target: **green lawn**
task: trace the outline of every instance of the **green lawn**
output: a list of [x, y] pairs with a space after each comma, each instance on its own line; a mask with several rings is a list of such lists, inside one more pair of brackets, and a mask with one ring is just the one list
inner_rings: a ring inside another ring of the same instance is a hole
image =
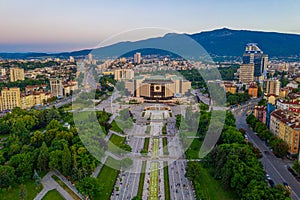
[[48, 192], [47, 193], [44, 197], [43, 200], [64, 200], [64, 199], [59, 193], [57, 190], [54, 189]]
[[144, 181], [145, 177], [146, 165], [146, 161], [143, 161], [142, 163], [142, 167], [140, 175], [139, 185], [138, 190], [137, 196], [141, 198], [142, 198], [143, 192]]
[[147, 125], [146, 132], [146, 134], [150, 134], [151, 126], [149, 125]]
[[112, 143], [108, 143], [108, 147], [109, 151], [114, 152], [112, 153], [117, 153], [121, 151], [119, 148], [122, 146], [126, 138], [125, 137], [121, 137], [117, 135], [113, 134], [111, 135], [113, 136], [111, 136], [109, 141]]
[[199, 153], [202, 143], [199, 139], [185, 139], [188, 144], [190, 144], [190, 145], [187, 149], [185, 153], [186, 154], [186, 158], [189, 159], [198, 159], [199, 157]]
[[168, 146], [167, 148], [168, 143], [167, 138], [163, 138], [163, 154], [165, 155], [169, 155]]
[[185, 154], [186, 152], [186, 157], [189, 159], [195, 159], [199, 158], [199, 153], [202, 143], [203, 142], [198, 139], [190, 139], [189, 144], [190, 142], [190, 145], [186, 151]]
[[[4, 189], [0, 190], [0, 198], [1, 200], [3, 196], [3, 199], [12, 200], [19, 200], [20, 198], [19, 193], [20, 195], [21, 188], [20, 190], [20, 186], [16, 186], [10, 189]], [[31, 180], [24, 183], [26, 194], [25, 200], [30, 200], [34, 199], [34, 198], [42, 189], [42, 185], [39, 190], [36, 190], [34, 181], [32, 180]]]
[[164, 163], [164, 182], [165, 194], [165, 198], [166, 200], [170, 200], [170, 194], [169, 181], [168, 168], [168, 164], [165, 160]]
[[203, 197], [204, 195], [203, 199], [216, 200], [237, 200], [238, 198], [234, 191], [225, 190], [220, 182], [216, 180], [209, 174], [208, 169], [204, 168], [201, 168], [201, 171], [199, 172], [201, 177], [199, 181], [199, 188], [201, 188], [201, 192]]
[[119, 166], [120, 164], [119, 162], [110, 157], [109, 156], [106, 162], [103, 166], [97, 178], [98, 179], [100, 180], [100, 183], [103, 188], [103, 190], [99, 193], [96, 195], [95, 200], [109, 200], [119, 173], [119, 170], [117, 169], [111, 168], [108, 166]]
[[110, 127], [111, 130], [119, 133], [123, 133], [123, 131], [117, 124], [115, 120], [113, 120], [111, 124], [111, 129]]
[[149, 144], [150, 138], [145, 138], [144, 140], [144, 144], [143, 148], [141, 152], [145, 152], [145, 155], [147, 155], [148, 151]]

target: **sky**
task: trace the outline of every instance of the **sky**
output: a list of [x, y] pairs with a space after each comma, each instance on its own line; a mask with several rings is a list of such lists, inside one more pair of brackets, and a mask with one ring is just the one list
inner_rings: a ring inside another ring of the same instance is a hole
[[[162, 35], [167, 32], [194, 33], [226, 27], [234, 29], [254, 30], [284, 32], [300, 34], [300, 0], [294, 0], [207, 0], [120, 0], [109, 0], [105, 1], [99, 0], [0, 0], [0, 52], [57, 52], [78, 50], [88, 48], [92, 48], [115, 35], [129, 31], [131, 31], [130, 37], [120, 37], [124, 40], [137, 40], [146, 37], [154, 37]], [[149, 31], [149, 34], [143, 34], [130, 30], [141, 29], [146, 27], [158, 27], [159, 31]]]

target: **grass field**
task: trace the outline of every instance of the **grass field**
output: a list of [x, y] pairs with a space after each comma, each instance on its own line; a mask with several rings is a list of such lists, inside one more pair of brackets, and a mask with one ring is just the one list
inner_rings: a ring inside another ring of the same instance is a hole
[[168, 164], [165, 160], [164, 163], [164, 171], [163, 169], [164, 173], [164, 184], [165, 198], [166, 200], [170, 200], [170, 192], [169, 183], [168, 168]]
[[141, 149], [141, 153], [144, 155], [147, 155], [148, 151], [150, 138], [145, 138], [144, 141], [144, 145], [142, 151]]
[[[190, 145], [186, 151], [185, 154], [186, 154], [186, 158], [189, 159], [198, 159], [199, 157], [199, 151], [201, 147], [202, 143], [199, 139], [188, 139], [193, 141], [191, 143]], [[189, 143], [191, 142], [189, 141], [188, 141]], [[187, 138], [186, 140], [188, 140]]]
[[[0, 192], [0, 198], [1, 200], [3, 196], [3, 199], [12, 200], [18, 200], [20, 199], [20, 195], [19, 194], [21, 190], [20, 186], [14, 186], [13, 188], [9, 189], [1, 189]], [[39, 190], [36, 190], [34, 181], [32, 180], [31, 180], [24, 183], [26, 194], [25, 200], [30, 200], [34, 199], [34, 198], [42, 189], [42, 187], [41, 186]]]
[[159, 186], [159, 176], [158, 172], [159, 174], [158, 167], [158, 162], [152, 162], [151, 165], [150, 183], [149, 190], [149, 200], [158, 200]]
[[168, 143], [167, 138], [163, 138], [163, 154], [165, 155], [169, 155], [168, 146], [167, 148]]
[[199, 188], [196, 189], [201, 190], [201, 193], [203, 197], [203, 199], [220, 200], [235, 200], [239, 199], [236, 195], [234, 191], [227, 190], [223, 189], [223, 188], [222, 184], [213, 178], [209, 173], [208, 169], [204, 168], [201, 168], [201, 170], [199, 173], [201, 174], [201, 178], [199, 180]]
[[146, 134], [150, 134], [151, 126], [149, 125], [147, 125], [146, 132]]
[[120, 133], [124, 132], [122, 130], [117, 124], [115, 120], [113, 120], [111, 124], [111, 126], [110, 130]]
[[42, 200], [64, 200], [64, 199], [59, 193], [57, 190], [53, 189], [54, 190], [51, 190], [48, 192], [47, 193]]
[[67, 185], [56, 176], [54, 174], [52, 177], [62, 188], [72, 196], [74, 200], [80, 200], [80, 199]]
[[116, 153], [120, 151], [120, 149], [119, 149], [123, 144], [126, 138], [125, 137], [121, 137], [117, 135], [113, 134], [112, 135], [109, 140], [112, 143], [108, 143], [108, 150], [114, 153]]
[[119, 171], [120, 170], [111, 168], [108, 166], [118, 166], [120, 165], [119, 161], [117, 161], [110, 157], [109, 156], [106, 162], [103, 166], [97, 178], [98, 179], [100, 180], [100, 183], [103, 188], [103, 190], [99, 193], [98, 193], [94, 199], [97, 200], [109, 200], [119, 173]]
[[139, 185], [138, 190], [137, 196], [141, 198], [142, 198], [143, 192], [144, 183], [145, 177], [146, 165], [146, 161], [143, 161], [142, 163], [142, 167], [140, 175]]
[[159, 139], [155, 138], [153, 140], [152, 157], [156, 158], [157, 156], [158, 158], [159, 152], [158, 153], [159, 148]]

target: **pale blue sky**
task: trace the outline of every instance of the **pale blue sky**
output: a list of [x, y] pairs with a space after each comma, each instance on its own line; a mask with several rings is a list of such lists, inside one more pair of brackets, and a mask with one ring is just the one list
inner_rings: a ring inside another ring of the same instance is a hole
[[71, 50], [93, 47], [103, 40], [115, 34], [133, 29], [147, 27], [160, 27], [186, 33], [193, 33], [225, 27], [236, 29], [242, 29], [300, 33], [300, 0], [294, 0], [210, 0], [188, 0], [184, 1], [174, 0], [113, 0], [109, 1], [93, 0], [0, 0], [0, 52], [21, 52], [28, 51], [47, 52]]

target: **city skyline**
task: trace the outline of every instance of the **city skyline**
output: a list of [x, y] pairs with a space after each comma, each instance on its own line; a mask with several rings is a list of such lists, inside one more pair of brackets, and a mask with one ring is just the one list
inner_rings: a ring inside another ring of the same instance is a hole
[[[118, 34], [122, 32], [145, 27], [158, 27], [167, 30], [175, 30], [170, 32], [189, 33], [189, 34], [226, 27], [232, 29], [255, 30], [294, 33], [299, 34], [300, 32], [297, 28], [300, 24], [298, 20], [300, 14], [297, 12], [300, 2], [292, 0], [282, 2], [278, 1], [260, 1], [242, 2], [235, 0], [224, 2], [217, 0], [207, 2], [201, 1], [189, 1], [188, 3], [179, 1], [168, 1], [160, 2], [156, 1], [146, 2], [137, 1], [133, 0], [125, 4], [119, 1], [108, 2], [100, 1], [89, 1], [88, 3], [81, 1], [45, 1], [41, 2], [34, 0], [23, 1], [14, 0], [10, 1], [0, 1], [0, 18], [2, 26], [2, 30], [0, 40], [0, 52], [56, 52], [69, 51], [95, 47], [102, 41], [108, 38], [112, 35]], [[151, 37], [161, 36], [165, 33], [154, 33]], [[139, 39], [140, 35], [132, 38]]]

